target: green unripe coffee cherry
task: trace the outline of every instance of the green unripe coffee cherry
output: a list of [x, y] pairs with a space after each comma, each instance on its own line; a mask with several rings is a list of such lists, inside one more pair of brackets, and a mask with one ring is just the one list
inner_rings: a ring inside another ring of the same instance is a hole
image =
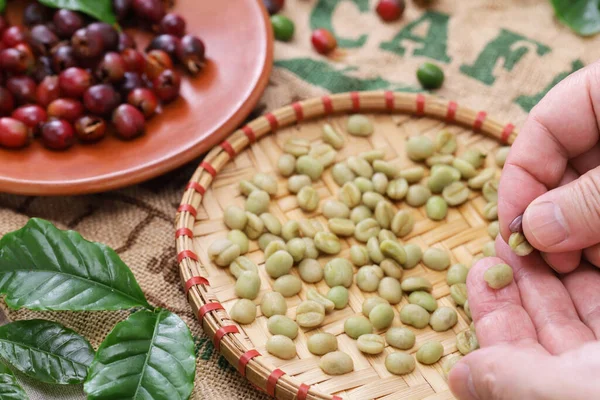
[[289, 41], [293, 37], [295, 28], [294, 23], [288, 18], [282, 15], [277, 14], [270, 17], [271, 22], [274, 33], [276, 39], [282, 41]]
[[435, 89], [440, 88], [444, 80], [444, 74], [442, 70], [437, 66], [431, 63], [424, 63], [419, 66], [417, 73], [417, 77], [422, 86], [426, 89]]

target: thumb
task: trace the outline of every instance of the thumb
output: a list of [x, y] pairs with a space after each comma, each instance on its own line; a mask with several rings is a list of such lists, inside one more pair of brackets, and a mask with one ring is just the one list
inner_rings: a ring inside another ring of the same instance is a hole
[[554, 189], [538, 197], [527, 208], [523, 217], [523, 228], [528, 241], [536, 248], [541, 251], [553, 253], [584, 249], [599, 242], [600, 232], [600, 167], [597, 167], [569, 183]]

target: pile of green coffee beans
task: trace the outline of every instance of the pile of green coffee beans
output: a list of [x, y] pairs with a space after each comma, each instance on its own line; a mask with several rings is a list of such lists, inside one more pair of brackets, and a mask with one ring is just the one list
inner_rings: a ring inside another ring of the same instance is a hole
[[[466, 287], [468, 268], [461, 264], [451, 265], [450, 253], [438, 247], [423, 250], [416, 244], [404, 244], [398, 239], [410, 235], [415, 224], [413, 212], [399, 204], [402, 200], [410, 207], [424, 207], [426, 215], [433, 221], [444, 221], [450, 207], [460, 206], [468, 200], [474, 190], [481, 191], [487, 202], [481, 213], [490, 223], [488, 231], [493, 239], [498, 233], [497, 210], [498, 179], [495, 168], [482, 168], [487, 155], [478, 150], [469, 149], [456, 156], [457, 140], [454, 134], [444, 129], [433, 140], [426, 136], [410, 136], [405, 145], [408, 158], [422, 165], [401, 169], [386, 160], [384, 150], [370, 150], [336, 163], [337, 153], [345, 144], [345, 137], [330, 125], [324, 124], [321, 141], [313, 143], [304, 138], [294, 137], [287, 140], [277, 164], [278, 173], [287, 179], [286, 189], [279, 187], [277, 178], [263, 172], [239, 183], [239, 190], [246, 198], [245, 207], [230, 206], [224, 212], [224, 223], [230, 230], [226, 238], [217, 240], [208, 247], [208, 255], [217, 266], [227, 267], [236, 279], [235, 294], [239, 298], [228, 313], [239, 324], [250, 324], [256, 319], [257, 308], [253, 300], [258, 298], [262, 283], [258, 266], [247, 256], [250, 240], [256, 240], [264, 255], [264, 273], [272, 279], [272, 291], [263, 294], [259, 309], [267, 319], [267, 328], [271, 335], [266, 344], [267, 352], [286, 361], [296, 356], [295, 340], [301, 327], [308, 330], [320, 327], [327, 315], [348, 306], [349, 289], [353, 283], [363, 292], [375, 294], [364, 301], [361, 314], [350, 317], [344, 323], [344, 333], [356, 341], [357, 349], [368, 355], [381, 354], [387, 345], [399, 350], [386, 356], [385, 365], [389, 372], [400, 375], [412, 372], [416, 362], [408, 352], [415, 344], [415, 333], [405, 327], [392, 327], [396, 314], [394, 307], [407, 295], [408, 303], [400, 308], [398, 316], [403, 325], [419, 329], [429, 326], [436, 332], [447, 332], [457, 324], [458, 316], [455, 308], [439, 306], [432, 293], [433, 283], [423, 277], [403, 277], [403, 272], [420, 264], [434, 271], [445, 271], [452, 299], [470, 319]], [[312, 354], [323, 357], [319, 365], [325, 373], [332, 375], [344, 374], [354, 369], [352, 357], [338, 350], [337, 338], [330, 333], [316, 332], [308, 337], [307, 347]], [[282, 222], [270, 210], [271, 197], [289, 193], [295, 194], [298, 206], [306, 213], [320, 212], [327, 220], [326, 226], [313, 218]], [[503, 263], [489, 270], [484, 277], [491, 287], [498, 290], [512, 282], [512, 269]], [[416, 351], [416, 360], [426, 365], [439, 361], [445, 351], [440, 342], [428, 341]], [[347, 131], [351, 136], [367, 137], [375, 131], [372, 121], [364, 115], [353, 115], [347, 121]], [[319, 191], [313, 185], [330, 166], [332, 179], [339, 187], [336, 198], [321, 202]], [[302, 292], [302, 282], [313, 284], [324, 280], [329, 289], [326, 294], [310, 288], [295, 309], [295, 318], [288, 318], [286, 299]], [[470, 329], [457, 335], [457, 347], [463, 355], [479, 347], [474, 330]], [[348, 259], [339, 256], [342, 246], [342, 238], [353, 238], [359, 243], [351, 246]], [[505, 146], [496, 153], [495, 160], [499, 168], [503, 166], [508, 150]], [[448, 372], [459, 358], [453, 357], [444, 361], [444, 371]], [[483, 249], [484, 255], [495, 255], [491, 240]], [[319, 255], [330, 256], [324, 266], [318, 261]]]

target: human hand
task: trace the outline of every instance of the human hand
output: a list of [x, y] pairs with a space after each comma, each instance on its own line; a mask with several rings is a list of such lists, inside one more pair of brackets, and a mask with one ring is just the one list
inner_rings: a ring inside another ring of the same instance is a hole
[[[497, 257], [481, 259], [470, 271], [467, 284], [470, 309], [475, 323], [477, 337], [481, 348], [465, 357], [453, 368], [449, 377], [449, 385], [455, 395], [461, 400], [566, 400], [581, 400], [600, 399], [600, 382], [597, 375], [600, 370], [600, 302], [600, 270], [583, 261], [573, 272], [558, 277], [537, 252], [525, 257], [517, 257], [499, 235], [496, 242]], [[514, 282], [499, 290], [489, 288], [483, 278], [484, 272], [492, 266], [505, 261], [514, 268]]]
[[532, 111], [515, 142], [504, 167], [500, 183], [498, 204], [501, 233], [506, 242], [510, 234], [508, 226], [515, 217], [524, 213], [523, 220], [524, 233], [530, 243], [541, 252], [546, 262], [559, 272], [569, 272], [579, 266], [582, 252], [590, 263], [600, 267], [600, 145], [599, 141], [600, 101], [600, 63], [597, 62], [571, 75], [550, 91]]

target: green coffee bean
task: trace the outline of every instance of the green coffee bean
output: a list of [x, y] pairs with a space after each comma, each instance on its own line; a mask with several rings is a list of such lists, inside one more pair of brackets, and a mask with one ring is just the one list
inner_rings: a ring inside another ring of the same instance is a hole
[[448, 210], [448, 206], [446, 202], [442, 197], [438, 196], [433, 196], [429, 198], [426, 204], [426, 212], [428, 217], [433, 220], [438, 221], [445, 219]]
[[429, 312], [422, 307], [416, 304], [407, 304], [402, 307], [399, 314], [401, 322], [407, 325], [413, 326], [416, 328], [421, 329], [428, 325], [430, 318]]
[[380, 230], [380, 226], [376, 220], [371, 218], [367, 218], [357, 224], [355, 230], [354, 235], [355, 239], [361, 242], [367, 242], [371, 238], [377, 236]]
[[270, 195], [276, 195], [278, 186], [277, 184], [277, 180], [271, 175], [264, 173], [258, 173], [252, 178], [252, 183], [260, 189], [266, 192]]
[[385, 345], [385, 340], [380, 336], [376, 334], [365, 334], [357, 338], [357, 347], [361, 352], [372, 355], [379, 354], [384, 351]]
[[267, 231], [272, 234], [279, 236], [281, 233], [282, 226], [279, 220], [273, 214], [269, 213], [263, 213], [259, 215], [259, 216], [263, 222], [264, 225]]
[[459, 263], [460, 264], [455, 264], [450, 267], [447, 272], [446, 279], [447, 285], [451, 286], [458, 283], [466, 283], [468, 273], [468, 269], [464, 265]]
[[476, 332], [476, 329], [473, 321], [471, 321], [470, 325], [470, 329], [472, 332]]
[[378, 238], [380, 242], [384, 240], [397, 240], [397, 238], [395, 234], [390, 230], [386, 229], [381, 229], [378, 235]]
[[462, 359], [462, 357], [457, 355], [450, 355], [446, 358], [445, 358], [442, 364], [442, 370], [444, 373], [444, 377], [448, 378], [450, 372], [454, 366], [455, 365]]
[[227, 207], [224, 212], [223, 220], [226, 226], [231, 229], [243, 230], [245, 227], [247, 222], [247, 218], [244, 210], [239, 207], [233, 205]]
[[350, 249], [350, 260], [355, 266], [360, 267], [366, 265], [371, 261], [366, 247], [359, 245], [353, 245]]
[[305, 211], [310, 212], [316, 210], [319, 204], [320, 197], [318, 193], [314, 188], [309, 186], [305, 186], [298, 192], [297, 197], [297, 201], [300, 208]]
[[413, 167], [405, 169], [401, 171], [400, 170], [399, 176], [400, 178], [404, 178], [407, 182], [412, 184], [418, 182], [423, 178], [425, 173], [425, 169], [424, 168], [420, 166], [415, 166], [417, 167]]
[[392, 204], [386, 201], [383, 201], [378, 203], [375, 209], [375, 220], [379, 223], [380, 227], [386, 229], [390, 227], [393, 218], [395, 214], [394, 208], [393, 208]]
[[[469, 305], [468, 298], [467, 300], [463, 306], [465, 313], [468, 317], [472, 319], [471, 311]], [[472, 328], [473, 332], [475, 331], [473, 327]]]
[[496, 172], [494, 168], [484, 168], [479, 174], [472, 178], [468, 180], [468, 186], [473, 189], [481, 189], [485, 183], [493, 179], [494, 179], [495, 173]]
[[459, 180], [460, 180], [460, 174], [455, 168], [445, 165], [441, 165], [436, 168], [432, 169], [432, 173], [427, 182], [428, 188], [434, 193], [441, 193], [444, 188], [450, 184]]
[[322, 208], [322, 213], [324, 217], [329, 218], [348, 218], [350, 214], [350, 210], [347, 205], [340, 201], [329, 199], [323, 203]]
[[334, 310], [335, 306], [335, 304], [325, 296], [318, 292], [317, 290], [313, 289], [309, 289], [307, 293], [307, 300], [311, 300], [323, 305], [324, 308], [326, 313], [328, 313]]
[[247, 180], [241, 180], [239, 184], [239, 189], [241, 193], [245, 196], [247, 196], [252, 192], [260, 189], [254, 185], [254, 184]]
[[376, 291], [379, 285], [381, 279], [378, 275], [376, 271], [374, 266], [366, 266], [360, 267], [356, 275], [356, 284], [362, 291], [367, 292], [372, 292]]
[[258, 239], [258, 244], [260, 249], [264, 252], [270, 243], [274, 242], [275, 241], [285, 244], [283, 240], [279, 237], [275, 235], [268, 233], [263, 233]]
[[492, 221], [488, 226], [488, 227], [487, 231], [490, 236], [492, 239], [496, 239], [496, 238], [499, 233], [499, 222], [497, 221]]
[[377, 160], [373, 161], [373, 168], [375, 172], [381, 173], [385, 174], [386, 177], [390, 179], [395, 179], [397, 176], [399, 171], [397, 167], [386, 161], [380, 160]]
[[494, 180], [487, 181], [484, 185], [482, 189], [482, 193], [485, 199], [489, 202], [496, 202], [497, 204], [498, 198], [498, 187], [499, 183], [498, 179], [492, 179]]
[[491, 203], [487, 203], [483, 210], [483, 216], [488, 220], [493, 221], [498, 219], [498, 207], [497, 202], [489, 202]]
[[384, 202], [387, 200], [381, 194], [374, 192], [365, 192], [362, 196], [362, 201], [364, 205], [365, 205], [372, 210], [375, 210], [377, 206], [380, 202]]
[[484, 276], [484, 280], [487, 282], [488, 286], [494, 289], [500, 289], [508, 285], [512, 282], [513, 278], [513, 271], [511, 267], [506, 264], [502, 263], [494, 266], [485, 271]]
[[519, 256], [525, 256], [529, 254], [533, 251], [533, 247], [529, 243], [526, 238], [523, 234], [519, 232], [515, 232], [510, 235], [508, 244], [514, 253]]
[[331, 173], [334, 180], [339, 186], [341, 186], [348, 182], [350, 182], [354, 180], [356, 176], [348, 166], [344, 163], [336, 163], [333, 167]]
[[372, 123], [369, 118], [364, 115], [360, 114], [355, 114], [348, 117], [347, 128], [348, 133], [354, 136], [359, 136], [363, 137], [370, 136], [374, 131], [374, 127]]
[[352, 265], [348, 260], [341, 258], [334, 258], [327, 263], [324, 268], [324, 276], [326, 284], [330, 287], [339, 286], [343, 286], [347, 288], [351, 286], [353, 278], [354, 271]]
[[308, 328], [313, 328], [319, 326], [323, 321], [325, 317], [325, 311], [324, 306], [320, 304], [311, 300], [307, 300], [302, 302], [297, 306], [296, 311], [296, 320], [297, 324], [301, 327]]
[[296, 159], [293, 155], [289, 154], [282, 154], [278, 160], [277, 166], [279, 172], [282, 176], [287, 177], [291, 176], [294, 172], [296, 167]]
[[416, 184], [409, 187], [405, 200], [407, 204], [413, 207], [419, 207], [424, 205], [431, 196], [431, 192], [428, 188], [420, 184]]
[[479, 348], [479, 344], [477, 339], [476, 334], [469, 329], [459, 333], [456, 338], [456, 344], [457, 348], [461, 354], [466, 355]]
[[230, 265], [236, 258], [240, 256], [240, 249], [238, 245], [234, 243], [227, 239], [224, 238], [215, 240], [208, 248], [208, 253], [210, 260], [220, 267], [226, 267]]
[[383, 160], [385, 157], [385, 152], [382, 150], [377, 149], [373, 150], [370, 150], [365, 152], [361, 152], [358, 156], [362, 158], [371, 163], [376, 160]]
[[342, 375], [350, 372], [354, 370], [354, 366], [352, 358], [347, 354], [340, 351], [334, 351], [326, 354], [322, 357], [320, 361], [319, 366], [326, 374], [331, 375]]
[[408, 374], [414, 371], [416, 364], [414, 358], [410, 354], [402, 352], [393, 352], [395, 353], [388, 354], [385, 359], [385, 364], [387, 371], [395, 375], [403, 375]]
[[292, 175], [288, 180], [287, 187], [290, 192], [295, 194], [299, 193], [302, 188], [311, 186], [312, 182], [310, 177], [306, 175]]
[[245, 206], [246, 211], [250, 212], [254, 214], [259, 215], [268, 211], [270, 200], [269, 194], [262, 190], [256, 190], [249, 194], [246, 201]]
[[435, 363], [440, 360], [443, 354], [444, 350], [442, 344], [436, 341], [428, 341], [422, 345], [419, 349], [416, 354], [416, 359], [422, 364], [426, 365], [430, 365]]
[[445, 154], [452, 154], [456, 151], [457, 147], [457, 143], [456, 136], [451, 132], [446, 130], [442, 130], [437, 134], [435, 142], [435, 149], [438, 153]]
[[425, 160], [426, 165], [430, 167], [433, 167], [439, 165], [444, 165], [451, 166], [454, 160], [454, 156], [449, 154], [435, 154]]
[[449, 206], [457, 206], [462, 204], [467, 201], [469, 196], [470, 192], [466, 185], [462, 182], [454, 182], [444, 188], [442, 192], [442, 196]]
[[321, 356], [334, 351], [338, 350], [338, 345], [336, 337], [330, 333], [316, 333], [308, 338], [307, 343], [307, 347], [310, 352], [315, 355]]
[[389, 182], [388, 177], [384, 174], [380, 172], [376, 172], [371, 179], [373, 184], [373, 190], [378, 193], [383, 195], [386, 194], [387, 189]]
[[300, 276], [302, 280], [308, 283], [316, 283], [322, 280], [324, 275], [323, 268], [317, 260], [313, 259], [305, 259], [298, 265], [298, 271]]
[[420, 306], [429, 312], [434, 312], [438, 307], [437, 301], [430, 293], [423, 291], [414, 291], [409, 295], [408, 300], [410, 304], [415, 304]]
[[391, 327], [386, 333], [385, 337], [386, 341], [389, 345], [399, 349], [405, 350], [409, 349], [413, 347], [415, 343], [415, 335], [410, 329], [403, 327]]
[[285, 300], [281, 293], [275, 292], [269, 292], [265, 293], [261, 301], [261, 311], [264, 316], [268, 318], [274, 315], [285, 315], [287, 311], [287, 305]]
[[324, 143], [320, 143], [322, 144], [317, 144], [312, 147], [308, 155], [313, 158], [325, 168], [326, 168], [333, 164], [337, 155], [337, 153], [331, 145]]
[[291, 297], [297, 294], [301, 291], [302, 287], [302, 281], [296, 275], [284, 275], [277, 278], [273, 284], [273, 290], [280, 293], [285, 297]]
[[453, 167], [460, 172], [462, 179], [469, 179], [474, 177], [477, 175], [477, 171], [475, 167], [469, 162], [459, 158], [455, 158], [452, 164]]
[[385, 257], [390, 258], [400, 264], [404, 264], [406, 261], [406, 253], [403, 246], [399, 242], [390, 240], [385, 240], [380, 243], [380, 249], [382, 253]]
[[430, 325], [434, 331], [439, 332], [444, 332], [450, 329], [455, 326], [458, 321], [458, 316], [456, 312], [453, 308], [449, 307], [440, 307], [431, 314], [430, 321]]
[[236, 279], [240, 277], [243, 272], [250, 271], [258, 273], [258, 268], [255, 263], [248, 258], [243, 256], [238, 257], [230, 264], [229, 269], [232, 274]]
[[395, 179], [390, 182], [389, 183], [386, 190], [386, 193], [389, 198], [393, 200], [402, 200], [406, 196], [409, 187], [406, 179], [402, 178], [398, 178], [400, 179]]
[[341, 251], [341, 243], [339, 239], [335, 234], [328, 232], [318, 232], [314, 238], [314, 242], [317, 249], [323, 253], [332, 255], [337, 254]]
[[311, 238], [303, 237], [305, 238], [302, 238], [305, 243], [306, 248], [304, 256], [305, 259], [317, 259], [319, 255], [319, 252], [314, 243], [313, 239]]
[[235, 293], [237, 297], [253, 300], [257, 297], [260, 289], [261, 283], [260, 277], [257, 272], [253, 271], [245, 271], [240, 274], [236, 281], [235, 288]]
[[415, 267], [421, 260], [422, 256], [422, 252], [421, 248], [417, 245], [413, 244], [406, 244], [404, 247], [406, 254], [406, 261], [403, 265], [403, 269], [411, 269]]
[[385, 277], [380, 281], [378, 289], [378, 293], [380, 297], [386, 300], [391, 304], [397, 304], [401, 302], [402, 296], [402, 291], [400, 282], [396, 279], [389, 277]]
[[435, 146], [433, 142], [429, 137], [421, 135], [413, 136], [408, 139], [406, 143], [406, 151], [407, 155], [411, 160], [416, 161], [422, 161], [429, 157], [433, 154], [435, 150]]
[[297, 263], [303, 260], [306, 250], [306, 244], [302, 238], [295, 238], [286, 243], [286, 248], [288, 252], [292, 257], [295, 263]]
[[282, 229], [281, 235], [285, 241], [288, 241], [296, 237], [299, 237], [299, 224], [297, 221], [293, 220], [288, 220], [283, 224]]
[[367, 178], [371, 178], [374, 172], [372, 166], [365, 160], [359, 157], [353, 156], [349, 156], [346, 162], [349, 168], [357, 175], [361, 177]]
[[499, 148], [496, 153], [495, 156], [496, 165], [502, 169], [505, 163], [505, 162], [510, 150], [510, 146], [505, 146]]
[[370, 179], [363, 177], [358, 176], [353, 182], [359, 190], [361, 193], [370, 192], [374, 191], [374, 186], [373, 182]]
[[240, 253], [243, 254], [247, 253], [249, 248], [249, 242], [248, 238], [245, 233], [239, 230], [235, 229], [230, 231], [227, 235], [227, 239], [234, 243], [238, 245], [240, 249]]
[[330, 124], [324, 124], [322, 128], [323, 134], [322, 132], [322, 137], [323, 141], [329, 144], [334, 148], [338, 150], [344, 146], [345, 141], [343, 135], [335, 130]]
[[273, 335], [282, 335], [287, 337], [291, 339], [295, 339], [298, 334], [298, 326], [295, 321], [285, 316], [281, 315], [274, 315], [268, 318], [267, 325], [268, 331]]
[[384, 329], [388, 328], [392, 324], [394, 317], [394, 313], [393, 309], [390, 305], [386, 304], [378, 304], [373, 308], [369, 314], [369, 319], [373, 325], [374, 329]]
[[412, 230], [414, 226], [414, 218], [411, 212], [407, 210], [399, 210], [394, 216], [392, 220], [390, 228], [393, 233], [399, 237], [403, 237], [409, 234]]
[[256, 305], [250, 300], [242, 298], [236, 301], [229, 312], [231, 319], [241, 324], [250, 324], [255, 320], [256, 316]]
[[314, 181], [318, 180], [321, 176], [323, 171], [323, 164], [322, 164], [314, 158], [308, 155], [303, 155], [297, 159], [296, 166], [296, 172], [299, 174], [308, 176]]
[[355, 230], [355, 224], [350, 219], [340, 218], [333, 218], [328, 221], [328, 226], [330, 231], [335, 234], [339, 236], [345, 237], [352, 236]]
[[288, 360], [293, 358], [297, 356], [296, 348], [295, 344], [289, 337], [281, 335], [274, 335], [267, 340], [266, 345], [266, 350], [271, 354], [281, 359]]
[[356, 339], [362, 335], [369, 334], [373, 332], [373, 325], [368, 319], [363, 316], [354, 316], [347, 319], [344, 324], [344, 331], [350, 338]]
[[464, 160], [470, 163], [475, 169], [480, 168], [483, 164], [484, 160], [485, 162], [486, 155], [481, 152], [480, 150], [474, 149], [469, 149], [459, 156], [459, 157]]
[[285, 243], [281, 240], [272, 240], [267, 246], [264, 250], [264, 259], [267, 260], [272, 255], [276, 252], [280, 250], [287, 251], [287, 247]]
[[318, 221], [305, 219], [298, 221], [299, 231], [302, 236], [310, 238], [314, 238], [318, 232], [323, 231], [322, 227]]
[[419, 291], [417, 290], [431, 292], [432, 288], [432, 283], [425, 278], [416, 276], [417, 277], [409, 277], [404, 279], [401, 284], [402, 291], [408, 292]]
[[482, 250], [483, 255], [486, 257], [492, 257], [496, 255], [495, 248], [495, 242], [491, 241], [483, 245]]
[[381, 263], [385, 258], [383, 254], [380, 249], [380, 245], [379, 241], [377, 237], [371, 237], [367, 242], [366, 248], [368, 253], [368, 258], [372, 261], [377, 264]]
[[385, 258], [380, 264], [380, 266], [386, 276], [396, 279], [401, 279], [403, 272], [401, 265], [394, 260], [389, 258]]
[[310, 147], [310, 143], [307, 139], [301, 138], [290, 138], [283, 144], [283, 151], [297, 157], [308, 154]]
[[367, 207], [363, 205], [359, 205], [359, 206], [353, 208], [350, 215], [350, 218], [356, 225], [362, 221], [373, 217], [373, 214], [371, 210]]
[[435, 248], [428, 248], [423, 254], [422, 260], [424, 265], [429, 268], [433, 270], [440, 271], [447, 269], [450, 265], [450, 257], [447, 251], [441, 249]]
[[457, 283], [451, 286], [450, 287], [450, 292], [451, 296], [457, 305], [462, 306], [464, 305], [467, 299], [467, 287], [465, 283]]
[[283, 250], [279, 250], [274, 253], [268, 258], [266, 259], [265, 266], [266, 271], [269, 276], [275, 279], [288, 274], [293, 265], [293, 258], [288, 252]]
[[349, 299], [349, 292], [345, 287], [341, 286], [334, 286], [329, 290], [327, 294], [327, 298], [333, 302], [335, 306], [335, 309], [342, 309], [346, 307], [348, 303]]

